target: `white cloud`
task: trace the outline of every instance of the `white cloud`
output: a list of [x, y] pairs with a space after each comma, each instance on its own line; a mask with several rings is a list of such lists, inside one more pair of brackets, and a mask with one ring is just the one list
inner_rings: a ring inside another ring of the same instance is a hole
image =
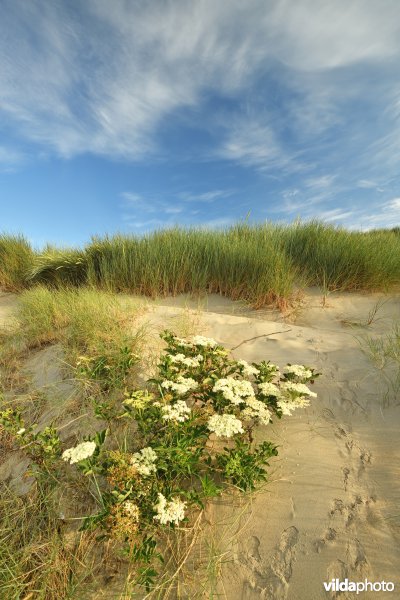
[[340, 208], [332, 209], [319, 212], [316, 213], [313, 218], [321, 219], [322, 220], [328, 222], [342, 221], [350, 218], [355, 216], [357, 211], [347, 211]]
[[373, 189], [377, 187], [377, 183], [374, 181], [373, 181], [366, 179], [362, 179], [357, 182], [357, 187], [368, 189]]
[[217, 218], [206, 220], [200, 220], [198, 224], [199, 229], [200, 228], [221, 228], [228, 227], [233, 224], [236, 220], [234, 218], [230, 217], [219, 217], [221, 218]]
[[236, 119], [236, 121], [230, 124], [224, 141], [216, 152], [217, 157], [233, 161], [247, 167], [251, 167], [261, 171], [268, 171], [273, 169], [277, 169], [294, 172], [306, 168], [297, 159], [296, 155], [288, 152], [280, 142], [272, 127], [253, 117], [245, 116]]
[[324, 190], [330, 188], [338, 176], [334, 175], [325, 175], [306, 179], [304, 183], [306, 187], [315, 190], [320, 190], [320, 189]]
[[[19, 135], [44, 145], [67, 157], [86, 152], [136, 159], [158, 151], [157, 131], [161, 123], [180, 108], [200, 106], [208, 92], [235, 98], [250, 89], [255, 78], [266, 71], [271, 60], [286, 64], [293, 72], [293, 82], [287, 82], [303, 94], [302, 100], [292, 106], [291, 115], [299, 130], [319, 132], [341, 118], [337, 104], [338, 88], [319, 75], [356, 64], [389, 60], [398, 55], [400, 46], [398, 0], [388, 0], [384, 3], [310, 0], [295, 2], [287, 0], [248, 0], [244, 3], [234, 0], [228, 3], [205, 0], [189, 3], [179, 1], [149, 2], [114, 0], [111, 11], [109, 0], [88, 0], [84, 3], [48, 3], [43, 0], [21, 3], [3, 0], [2, 26], [6, 33], [0, 43], [0, 115], [18, 127]], [[292, 166], [294, 157], [283, 148], [273, 118], [263, 119], [259, 130], [249, 123], [249, 132], [239, 125], [222, 143], [220, 155], [260, 170]], [[295, 79], [295, 70], [312, 73], [315, 78], [304, 84]], [[393, 137], [383, 144], [399, 150]], [[340, 88], [340, 94], [346, 94], [351, 85]]]
[[13, 172], [16, 168], [16, 167], [24, 162], [25, 158], [23, 153], [11, 148], [4, 146], [0, 146], [0, 172]]
[[178, 194], [178, 198], [190, 202], [204, 202], [208, 203], [217, 200], [229, 197], [233, 195], [233, 190], [213, 190], [209, 191], [200, 193], [182, 192]]
[[383, 209], [385, 210], [397, 212], [399, 213], [398, 215], [400, 218], [400, 198], [394, 198], [383, 205]]

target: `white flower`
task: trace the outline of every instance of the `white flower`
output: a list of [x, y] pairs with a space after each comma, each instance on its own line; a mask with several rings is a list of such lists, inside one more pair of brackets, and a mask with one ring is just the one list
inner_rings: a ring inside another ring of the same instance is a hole
[[262, 382], [264, 383], [259, 383], [258, 386], [260, 393], [265, 396], [272, 396], [277, 397], [277, 398], [281, 396], [281, 393], [279, 389], [275, 384], [268, 382]]
[[151, 475], [151, 473], [156, 472], [156, 467], [154, 463], [157, 459], [157, 455], [151, 447], [144, 447], [140, 451], [133, 454], [130, 460], [131, 465], [133, 465], [141, 475], [146, 476]]
[[133, 408], [140, 409], [146, 408], [154, 396], [147, 391], [148, 390], [143, 391], [139, 390], [134, 392], [123, 401], [125, 405], [133, 406]]
[[286, 393], [292, 398], [297, 395], [305, 395], [313, 397], [317, 397], [317, 394], [311, 391], [305, 384], [301, 383], [287, 382], [283, 382], [281, 385], [281, 390]]
[[16, 435], [20, 435], [24, 434], [26, 430], [25, 428], [22, 428], [18, 430], [16, 434]]
[[186, 378], [182, 376], [179, 376], [176, 381], [165, 380], [161, 383], [161, 387], [175, 391], [179, 395], [183, 395], [191, 391], [196, 389], [198, 387], [198, 383], [194, 379], [190, 378]]
[[237, 364], [241, 366], [241, 371], [244, 376], [248, 377], [252, 375], [258, 375], [260, 372], [257, 368], [251, 365], [244, 360], [240, 360], [236, 362], [238, 363]]
[[139, 508], [136, 504], [131, 501], [127, 500], [129, 501], [125, 501], [122, 505], [123, 512], [124, 512], [126, 516], [130, 517], [133, 521], [138, 522], [139, 520], [140, 513], [139, 512]]
[[261, 424], [268, 425], [272, 417], [272, 414], [265, 404], [261, 401], [254, 398], [249, 398], [246, 402], [246, 408], [242, 411], [241, 415], [246, 419], [258, 419]]
[[93, 441], [87, 441], [82, 443], [75, 447], [65, 450], [62, 455], [62, 460], [68, 461], [72, 464], [79, 462], [88, 458], [92, 456], [96, 448], [96, 443]]
[[227, 378], [223, 378], [215, 382], [213, 389], [214, 392], [222, 392], [223, 397], [228, 400], [233, 404], [236, 405], [243, 403], [247, 397], [254, 397], [254, 390], [251, 383], [245, 380], [238, 380], [228, 376]]
[[193, 345], [193, 344], [182, 338], [174, 336], [174, 342], [183, 347], [192, 347]]
[[192, 344], [197, 346], [210, 347], [214, 347], [218, 345], [216, 341], [214, 339], [201, 336], [197, 335], [192, 338]]
[[203, 361], [203, 357], [200, 355], [198, 355], [194, 357], [187, 357], [183, 354], [169, 355], [171, 354], [167, 355], [171, 360], [171, 362], [175, 363], [182, 364], [189, 367], [196, 367], [200, 366], [200, 362]]
[[163, 414], [162, 418], [166, 420], [171, 420], [179, 422], [182, 422], [188, 419], [188, 415], [190, 414], [191, 410], [188, 406], [185, 401], [179, 400], [175, 403], [170, 405], [163, 406], [161, 410]]
[[167, 501], [163, 494], [158, 493], [158, 503], [153, 507], [157, 514], [152, 518], [158, 521], [164, 525], [169, 523], [173, 523], [176, 525], [184, 519], [185, 513], [186, 503], [177, 498]]
[[207, 426], [209, 430], [215, 433], [219, 437], [231, 437], [237, 433], [243, 433], [243, 429], [242, 422], [233, 415], [229, 414], [225, 414], [221, 415], [215, 414], [209, 418]]
[[290, 401], [278, 400], [277, 403], [278, 408], [281, 410], [283, 415], [291, 416], [292, 412], [297, 408], [297, 404], [293, 401]]
[[312, 377], [312, 371], [306, 368], [305, 366], [301, 365], [293, 364], [295, 365], [288, 365], [285, 367], [285, 371], [290, 374], [293, 374], [300, 379], [308, 379]]
[[278, 400], [277, 403], [278, 408], [282, 411], [282, 414], [290, 416], [295, 409], [299, 408], [303, 408], [310, 405], [310, 400], [304, 397], [298, 397], [293, 400]]

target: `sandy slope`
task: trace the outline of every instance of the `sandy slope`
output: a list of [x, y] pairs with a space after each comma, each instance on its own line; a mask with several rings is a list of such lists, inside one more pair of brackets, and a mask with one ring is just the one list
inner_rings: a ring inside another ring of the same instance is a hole
[[[335, 577], [357, 581], [393, 581], [398, 593], [363, 593], [362, 598], [400, 597], [400, 553], [399, 466], [400, 398], [392, 394], [386, 397], [382, 378], [362, 351], [357, 340], [362, 334], [383, 335], [400, 316], [399, 299], [389, 299], [377, 313], [379, 319], [366, 328], [356, 326], [356, 322], [365, 321], [380, 296], [336, 295], [328, 297], [326, 307], [322, 307], [322, 298], [314, 293], [309, 295], [294, 324], [264, 320], [248, 311], [248, 317], [221, 313], [221, 301], [208, 302], [208, 311], [201, 315], [202, 331], [230, 349], [241, 344], [234, 352], [234, 357], [254, 361], [266, 359], [283, 366], [288, 362], [315, 365], [322, 374], [313, 387], [318, 394], [311, 407], [259, 430], [259, 439], [271, 439], [281, 446], [279, 457], [271, 465], [271, 481], [266, 490], [256, 496], [252, 505], [237, 525], [238, 534], [225, 544], [232, 552], [230, 563], [225, 564], [218, 592], [227, 599], [310, 600], [337, 596], [324, 591], [323, 583]], [[155, 309], [152, 317], [155, 322], [177, 313], [175, 308], [163, 306]], [[227, 517], [232, 507], [215, 508], [215, 519]], [[341, 593], [339, 597], [352, 598], [356, 595]]]
[[[318, 600], [324, 598], [356, 598], [354, 594], [332, 594], [324, 591], [323, 583], [335, 577], [357, 581], [393, 581], [398, 589], [392, 593], [366, 593], [358, 596], [367, 599], [400, 598], [400, 554], [399, 463], [400, 399], [392, 392], [387, 395], [384, 380], [361, 350], [358, 338], [364, 334], [379, 336], [385, 334], [400, 317], [399, 298], [388, 299], [378, 312], [379, 319], [367, 327], [358, 327], [355, 322], [365, 321], [380, 296], [345, 294], [329, 296], [324, 308], [318, 293], [312, 291], [306, 296], [303, 308], [289, 322], [273, 311], [254, 312], [220, 297], [211, 297], [201, 303], [181, 298], [149, 304], [145, 319], [153, 325], [155, 331], [186, 321], [200, 333], [212, 336], [228, 348], [235, 348], [233, 356], [251, 361], [269, 360], [283, 367], [287, 362], [314, 365], [322, 374], [312, 389], [319, 394], [308, 408], [258, 431], [259, 439], [271, 439], [280, 446], [279, 456], [271, 462], [270, 482], [264, 491], [260, 492], [230, 530], [229, 539], [217, 533], [221, 551], [229, 551], [217, 586], [220, 597], [229, 600]], [[214, 506], [211, 511], [215, 520], [230, 519], [235, 510], [229, 503], [223, 502]], [[0, 300], [0, 320], [8, 318], [11, 300], [3, 296]]]

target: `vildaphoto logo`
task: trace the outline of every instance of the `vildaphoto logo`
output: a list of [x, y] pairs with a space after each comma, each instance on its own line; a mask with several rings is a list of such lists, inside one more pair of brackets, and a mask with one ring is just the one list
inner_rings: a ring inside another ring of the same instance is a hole
[[356, 592], [356, 594], [366, 591], [386, 591], [390, 592], [394, 590], [395, 587], [393, 582], [387, 582], [383, 581], [377, 582], [371, 582], [366, 579], [360, 582], [349, 581], [347, 578], [342, 581], [337, 578], [327, 582], [323, 583], [324, 587], [327, 592], [350, 591]]

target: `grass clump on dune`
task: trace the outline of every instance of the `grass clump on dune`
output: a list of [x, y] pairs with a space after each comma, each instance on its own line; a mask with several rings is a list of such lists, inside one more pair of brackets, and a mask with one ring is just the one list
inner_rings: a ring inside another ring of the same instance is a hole
[[26, 238], [20, 235], [12, 235], [0, 234], [0, 286], [8, 291], [18, 291], [24, 288], [26, 284], [26, 280], [28, 273], [32, 268], [34, 255], [32, 248]]
[[241, 223], [220, 231], [197, 228], [186, 229], [177, 227], [158, 231], [141, 236], [116, 235], [95, 238], [84, 249], [59, 249], [49, 246], [40, 254], [35, 255], [24, 284], [41, 284], [54, 287], [90, 285], [106, 291], [134, 293], [154, 297], [174, 295], [182, 293], [218, 293], [231, 298], [245, 301], [255, 308], [271, 305], [284, 308], [293, 301], [299, 288], [314, 285], [326, 290], [350, 291], [359, 290], [373, 291], [386, 290], [400, 283], [400, 238], [396, 229], [365, 232], [351, 231], [314, 220], [306, 223], [296, 222], [290, 225], [269, 223], [254, 225]]
[[65, 249], [48, 246], [42, 253], [35, 256], [34, 264], [28, 276], [28, 281], [50, 285], [57, 287], [59, 286], [63, 287], [67, 285], [85, 285], [87, 278], [87, 268], [84, 251], [66, 248]]
[[121, 338], [125, 335], [124, 331], [129, 323], [130, 314], [123, 311], [116, 295], [88, 288], [68, 288], [52, 289], [41, 285], [25, 291], [20, 295], [17, 313], [20, 333], [24, 338], [29, 347], [36, 347], [49, 343], [60, 342], [72, 351], [81, 352], [92, 349], [93, 345], [97, 345], [101, 342], [105, 346], [117, 338]]
[[390, 231], [383, 231], [364, 233], [351, 231], [341, 228], [324, 224], [317, 221], [303, 224], [295, 224], [281, 229], [282, 239], [286, 253], [290, 256], [296, 266], [302, 270], [309, 285], [316, 285], [325, 289], [344, 291], [365, 290], [384, 290], [400, 282], [400, 238], [394, 233]]
[[40, 598], [51, 600], [76, 597], [76, 590], [85, 581], [91, 578], [93, 571], [99, 568], [93, 552], [94, 544], [94, 536], [85, 532], [76, 537], [73, 544], [60, 535], [60, 515], [48, 486], [42, 486], [25, 498], [19, 497], [4, 485], [1, 489], [0, 511], [0, 584], [1, 598], [13, 600]]
[[290, 296], [297, 274], [290, 260], [273, 237], [265, 235], [261, 239], [250, 230], [251, 235], [245, 235], [245, 230], [239, 226], [223, 232], [215, 232], [195, 229], [185, 230], [176, 228], [157, 232], [141, 238], [122, 236], [95, 240], [86, 249], [89, 283], [109, 290], [132, 292], [152, 297], [174, 295], [182, 293], [219, 293], [234, 299], [242, 299], [257, 307], [273, 303], [284, 303]]
[[51, 344], [60, 344], [63, 349], [66, 362], [74, 369], [80, 364], [80, 370], [93, 380], [107, 381], [109, 385], [119, 383], [131, 373], [135, 362], [134, 358], [139, 350], [143, 336], [142, 328], [133, 327], [134, 320], [140, 313], [142, 309], [137, 305], [122, 306], [120, 299], [111, 293], [88, 288], [50, 288], [40, 285], [22, 292], [20, 296], [14, 325], [2, 336], [5, 338], [0, 356], [0, 365], [7, 371], [7, 365], [17, 352], [21, 356], [28, 350]]

